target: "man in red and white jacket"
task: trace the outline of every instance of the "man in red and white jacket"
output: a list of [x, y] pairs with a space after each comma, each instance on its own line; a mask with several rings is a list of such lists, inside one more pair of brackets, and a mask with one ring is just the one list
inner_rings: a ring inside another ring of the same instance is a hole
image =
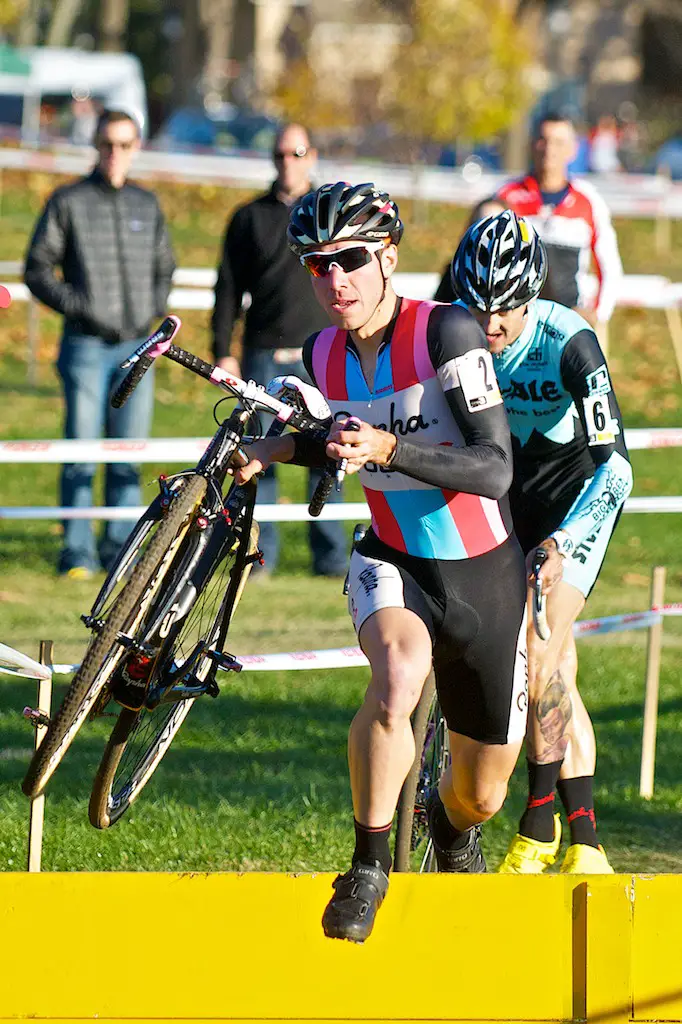
[[[549, 259], [549, 274], [541, 296], [577, 310], [599, 329], [599, 334], [605, 339], [606, 325], [613, 311], [619, 290], [622, 270], [617, 240], [606, 204], [590, 183], [580, 180], [569, 180], [567, 168], [575, 156], [577, 145], [576, 133], [571, 120], [559, 115], [548, 115], [539, 123], [533, 146], [533, 171], [523, 178], [509, 183], [501, 188], [496, 197], [507, 207], [531, 221], [545, 244]], [[590, 296], [585, 279], [593, 267], [598, 283], [596, 296]]]

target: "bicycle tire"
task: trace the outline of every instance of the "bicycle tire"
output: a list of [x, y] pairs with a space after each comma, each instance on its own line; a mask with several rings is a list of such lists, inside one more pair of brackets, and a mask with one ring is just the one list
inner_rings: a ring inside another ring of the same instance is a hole
[[[89, 821], [97, 829], [106, 829], [120, 820], [150, 780], [190, 710], [196, 698], [190, 698], [173, 704], [161, 704], [151, 710], [132, 711], [122, 708], [104, 752], [94, 780], [89, 806]], [[209, 638], [217, 633], [223, 645], [226, 633], [242, 594], [252, 565], [246, 558], [257, 551], [259, 527], [252, 519], [252, 509], [248, 524], [248, 541], [245, 551], [242, 545], [236, 554], [224, 600], [207, 634]], [[134, 749], [125, 773], [119, 778], [119, 770], [131, 742], [140, 732], [144, 738], [137, 753]], [[206, 588], [210, 584], [213, 574], [206, 582]]]
[[449, 734], [435, 691], [435, 684], [432, 674], [428, 679], [413, 718], [413, 727], [418, 754], [400, 795], [396, 831], [395, 858], [395, 870], [408, 871], [416, 867], [419, 872], [425, 873], [438, 871], [426, 819], [426, 809], [429, 797], [449, 763]]
[[411, 869], [411, 859], [413, 825], [416, 797], [422, 766], [422, 758], [427, 726], [435, 692], [435, 679], [432, 671], [427, 678], [418, 703], [412, 717], [412, 724], [416, 752], [415, 759], [402, 788], [398, 802], [393, 870], [397, 872], [405, 872]]
[[164, 561], [189, 528], [191, 515], [206, 495], [207, 482], [204, 477], [195, 475], [186, 477], [187, 482], [172, 503], [166, 517], [154, 534], [127, 582], [117, 597], [100, 632], [92, 638], [80, 666], [47, 730], [45, 737], [34, 754], [22, 784], [23, 793], [32, 799], [40, 794], [61, 761], [78, 731], [88, 715], [125, 650], [117, 641], [118, 634], [126, 628], [135, 630], [147, 609], [143, 599], [151, 584], [157, 590], [172, 560], [168, 559], [164, 568]]

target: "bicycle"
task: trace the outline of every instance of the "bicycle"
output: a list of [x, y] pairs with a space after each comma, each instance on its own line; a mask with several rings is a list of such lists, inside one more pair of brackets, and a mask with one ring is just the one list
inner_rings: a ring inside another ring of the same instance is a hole
[[412, 717], [412, 724], [417, 755], [403, 786], [398, 802], [393, 867], [395, 871], [405, 872], [415, 870], [421, 873], [432, 873], [438, 870], [428, 827], [427, 812], [428, 801], [450, 761], [449, 732], [437, 697], [434, 677], [432, 672], [426, 680], [420, 699]]
[[[171, 315], [122, 367], [131, 369], [111, 401], [117, 406], [125, 402], [156, 358], [165, 355], [240, 401], [224, 421], [214, 412], [218, 427], [196, 467], [159, 479], [159, 493], [136, 524], [87, 615], [80, 616], [93, 635], [81, 663], [30, 764], [21, 789], [31, 799], [40, 794], [86, 719], [108, 714], [112, 703], [121, 707], [96, 774], [89, 806], [89, 819], [96, 828], [106, 828], [120, 819], [150, 779], [198, 696], [218, 696], [217, 671], [241, 671], [238, 659], [224, 650], [228, 630], [253, 563], [262, 557], [258, 547], [258, 526], [254, 518], [256, 483], [236, 486], [227, 471], [235, 455], [245, 458], [241, 447], [250, 422], [259, 411], [275, 416], [265, 436], [278, 435], [288, 426], [324, 441], [329, 425], [320, 393], [294, 378], [277, 378], [268, 389], [235, 377], [172, 343], [182, 323]], [[319, 514], [334, 485], [336, 464], [331, 460], [308, 508], [312, 515]]]
[[[431, 794], [449, 763], [449, 733], [437, 698], [433, 673], [426, 681], [420, 700], [412, 717], [412, 723], [417, 756], [402, 788], [398, 804], [393, 866], [395, 871], [409, 871], [415, 868], [421, 873], [438, 871], [429, 833], [426, 808]], [[534, 628], [539, 638], [547, 642], [552, 636], [546, 613], [546, 600], [540, 570], [547, 558], [547, 552], [539, 547], [534, 554], [532, 569], [535, 580], [532, 589], [532, 611]]]

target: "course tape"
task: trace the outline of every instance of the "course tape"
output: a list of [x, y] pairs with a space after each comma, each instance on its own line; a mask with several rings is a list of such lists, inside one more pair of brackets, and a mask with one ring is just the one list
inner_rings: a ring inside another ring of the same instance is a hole
[[[0, 463], [46, 463], [68, 464], [97, 462], [106, 464], [131, 462], [140, 463], [169, 462], [194, 464], [204, 452], [211, 438], [154, 438], [150, 439], [28, 440], [30, 439], [0, 441]], [[625, 440], [629, 450], [682, 447], [682, 428], [626, 429]]]
[[[251, 671], [318, 670], [365, 666], [369, 664], [361, 649], [357, 646], [336, 649], [314, 650], [268, 654], [236, 655], [244, 670]], [[620, 632], [635, 629], [647, 628], [660, 622], [664, 615], [682, 615], [682, 603], [647, 611], [623, 614], [574, 623], [573, 632], [576, 637]], [[57, 675], [67, 675], [76, 671], [80, 665], [55, 664], [52, 671]], [[0, 665], [0, 672], [6, 671]]]
[[[107, 506], [73, 507], [42, 506], [38, 507], [18, 506], [0, 507], [0, 519], [31, 520], [98, 520], [117, 521], [124, 520], [135, 522], [146, 511], [146, 507], [111, 507]], [[682, 513], [682, 495], [676, 496], [659, 496], [627, 498], [622, 511], [628, 513]], [[261, 522], [298, 522], [311, 521], [307, 504], [256, 504], [256, 517]], [[361, 521], [370, 519], [369, 507], [363, 502], [339, 502], [325, 505], [318, 519], [329, 521]]]

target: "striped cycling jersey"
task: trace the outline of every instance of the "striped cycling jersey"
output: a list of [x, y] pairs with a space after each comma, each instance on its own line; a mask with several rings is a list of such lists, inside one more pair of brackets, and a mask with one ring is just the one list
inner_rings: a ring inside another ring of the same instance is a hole
[[[508, 207], [531, 222], [547, 248], [549, 271], [542, 296], [570, 307], [594, 307], [598, 321], [606, 321], [611, 317], [617, 298], [622, 276], [622, 267], [616, 238], [607, 205], [591, 184], [581, 180], [570, 180], [564, 195], [556, 205], [546, 204], [537, 181], [531, 174], [522, 179], [508, 183], [499, 190], [497, 198]], [[586, 288], [588, 275], [592, 262], [599, 282], [595, 301], [589, 301]]]
[[[506, 497], [497, 500], [466, 489], [479, 486], [483, 464], [488, 478], [500, 472], [500, 454], [509, 445], [508, 430], [484, 335], [472, 317], [451, 306], [401, 298], [396, 316], [387, 328], [378, 352], [372, 389], [368, 387], [355, 345], [349, 333], [331, 326], [310, 337], [303, 351], [308, 373], [328, 402], [335, 419], [342, 420], [352, 415], [427, 451], [438, 445], [438, 455], [444, 459], [444, 481], [458, 480], [456, 488], [433, 485], [391, 468], [367, 463], [359, 473], [370, 510], [374, 533], [389, 547], [424, 559], [462, 560], [480, 555], [500, 545], [510, 535], [511, 523]], [[459, 449], [457, 456], [447, 457], [444, 448]]]

